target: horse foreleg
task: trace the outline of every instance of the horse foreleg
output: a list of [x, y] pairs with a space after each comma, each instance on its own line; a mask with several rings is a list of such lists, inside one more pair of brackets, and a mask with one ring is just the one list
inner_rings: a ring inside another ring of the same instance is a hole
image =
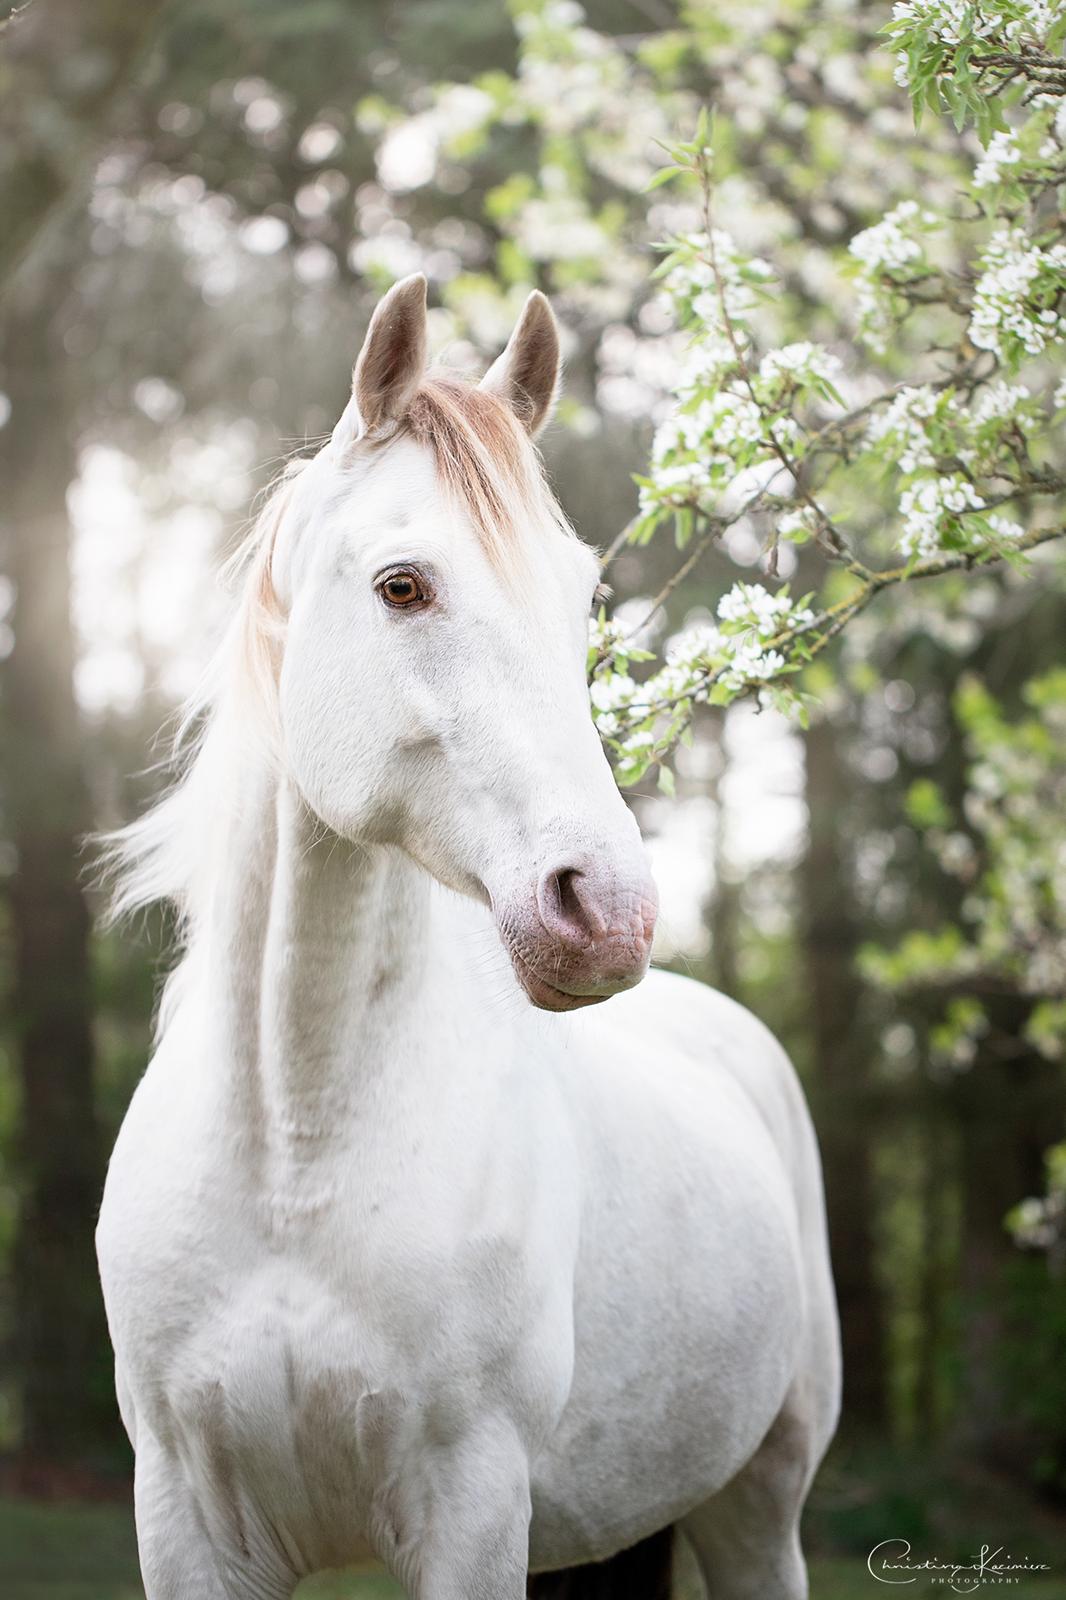
[[[420, 1447], [407, 1462], [379, 1506], [377, 1543], [388, 1565], [413, 1600], [526, 1600], [530, 1504], [528, 1459], [516, 1438], [505, 1428], [479, 1429], [445, 1447]], [[389, 1531], [382, 1537], [382, 1523]]]
[[231, 1558], [223, 1562], [211, 1540], [200, 1513], [186, 1483], [179, 1462], [142, 1428], [139, 1432], [135, 1471], [135, 1510], [139, 1555], [146, 1600], [290, 1600], [296, 1581], [294, 1573], [282, 1563], [275, 1549], [237, 1540]]

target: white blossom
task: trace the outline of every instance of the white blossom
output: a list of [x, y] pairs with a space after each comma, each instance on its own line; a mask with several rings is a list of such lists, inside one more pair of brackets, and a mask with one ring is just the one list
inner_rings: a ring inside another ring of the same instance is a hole
[[693, 315], [710, 330], [721, 326], [723, 312], [731, 320], [744, 318], [756, 304], [755, 285], [773, 278], [773, 268], [762, 259], [745, 255], [727, 232], [714, 228], [709, 236], [703, 231], [680, 236], [673, 264], [665, 280], [667, 289], [675, 299], [690, 305]]
[[679, 666], [690, 666], [717, 654], [725, 647], [725, 638], [713, 624], [702, 622], [690, 626], [672, 637], [667, 645], [665, 654], [668, 665]]
[[849, 253], [870, 272], [898, 271], [923, 255], [922, 245], [904, 225], [920, 221], [932, 226], [936, 219], [928, 212], [923, 212], [915, 200], [904, 200], [878, 223], [854, 236], [849, 246]]
[[830, 381], [839, 373], [841, 362], [834, 354], [809, 342], [797, 342], [768, 352], [762, 359], [759, 369], [761, 375], [768, 377], [791, 375], [807, 380], [814, 378]]
[[901, 545], [907, 555], [926, 557], [936, 554], [942, 547], [942, 537], [946, 523], [968, 509], [980, 509], [981, 503], [968, 481], [954, 474], [950, 477], [921, 479], [904, 490], [899, 504], [904, 521]]
[[893, 6], [893, 20], [918, 25], [936, 41], [949, 46], [957, 46], [970, 37], [987, 39], [997, 35], [1011, 45], [1023, 38], [1038, 42], [1045, 36], [1058, 10], [1055, 0], [1028, 0], [1021, 16], [1004, 15], [1002, 9], [993, 3], [975, 4], [970, 0], [898, 0]]
[[929, 386], [902, 388], [884, 411], [872, 417], [867, 429], [867, 442], [873, 446], [889, 442], [903, 471], [908, 474], [936, 467], [936, 457], [929, 438], [928, 425], [944, 402]]
[[607, 654], [624, 641], [624, 629], [622, 623], [616, 618], [601, 617], [597, 614], [589, 620], [589, 647], [599, 654]]
[[1022, 156], [1013, 133], [1009, 130], [1001, 130], [994, 133], [974, 172], [973, 185], [978, 189], [993, 187], [1002, 181], [1004, 167], [1017, 164]]
[[973, 407], [972, 420], [979, 426], [995, 421], [1016, 424], [1024, 429], [1031, 424], [1023, 409], [1032, 396], [1028, 386], [1011, 384], [998, 377], [984, 388]]
[[813, 614], [808, 608], [796, 605], [785, 590], [774, 593], [760, 585], [750, 585], [741, 581], [736, 583], [719, 601], [717, 612], [719, 619], [725, 622], [741, 624], [752, 630], [757, 637], [764, 640], [775, 637], [788, 628], [801, 628], [813, 622]]
[[885, 348], [887, 331], [891, 324], [892, 276], [916, 268], [924, 261], [925, 251], [920, 235], [931, 231], [937, 224], [937, 217], [913, 200], [904, 200], [878, 222], [855, 236], [849, 246], [849, 253], [862, 269], [858, 289], [858, 314], [860, 330], [868, 343], [877, 351]]
[[1042, 251], [1019, 228], [1005, 227], [996, 230], [982, 257], [983, 270], [975, 288], [969, 332], [973, 344], [1006, 360], [1015, 354], [1040, 355], [1050, 342], [1066, 335], [1066, 316], [1056, 310], [1035, 306], [1032, 297], [1034, 289], [1043, 279], [1059, 288], [1066, 287], [1066, 246], [1058, 245]]
[[606, 672], [596, 676], [590, 686], [590, 699], [595, 710], [603, 712], [616, 712], [624, 708], [633, 701], [639, 689], [632, 677], [625, 673], [615, 672]]
[[746, 638], [737, 645], [728, 665], [721, 675], [721, 680], [728, 688], [738, 691], [752, 681], [763, 681], [771, 679], [785, 670], [788, 664], [783, 654], [775, 649], [764, 650], [757, 639]]
[[[995, 513], [990, 513], [969, 480], [957, 473], [945, 476], [920, 478], [904, 489], [900, 503], [903, 522], [901, 545], [908, 557], [930, 557], [949, 547], [945, 542], [946, 536], [957, 533], [960, 527], [960, 519], [971, 513], [983, 513], [983, 522], [996, 538], [1005, 542], [1016, 542], [1024, 535], [1021, 526]], [[968, 524], [965, 529], [978, 546], [989, 541], [980, 524]]]
[[624, 755], [631, 755], [652, 747], [655, 742], [654, 733], [650, 730], [641, 729], [628, 734], [622, 743], [621, 749]]

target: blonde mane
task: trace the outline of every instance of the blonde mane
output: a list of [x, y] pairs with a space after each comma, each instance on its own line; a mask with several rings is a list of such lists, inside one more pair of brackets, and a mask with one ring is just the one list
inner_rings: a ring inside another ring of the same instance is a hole
[[[286, 618], [272, 579], [272, 555], [301, 474], [313, 457], [292, 459], [266, 494], [248, 536], [226, 568], [238, 589], [234, 613], [199, 687], [180, 712], [167, 763], [176, 776], [168, 791], [145, 815], [101, 839], [104, 877], [112, 884], [109, 918], [119, 920], [159, 900], [170, 901], [177, 910], [180, 943], [187, 948], [206, 916], [221, 869], [231, 821], [240, 814], [250, 766], [263, 757], [276, 774], [280, 752], [276, 687], [284, 646]], [[408, 437], [432, 449], [441, 486], [450, 499], [465, 509], [494, 567], [505, 572], [518, 570], [522, 527], [547, 521], [571, 538], [575, 536], [547, 483], [536, 450], [510, 408], [496, 396], [450, 374], [427, 375], [395, 430], [375, 448], [385, 452], [396, 438]]]

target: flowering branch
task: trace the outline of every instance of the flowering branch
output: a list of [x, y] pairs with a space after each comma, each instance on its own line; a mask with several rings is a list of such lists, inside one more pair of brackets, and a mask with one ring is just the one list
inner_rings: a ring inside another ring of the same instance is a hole
[[[848, 254], [857, 288], [857, 363], [864, 343], [877, 359], [915, 311], [956, 317], [954, 341], [936, 346], [947, 367], [921, 383], [891, 383], [848, 409], [837, 387], [845, 370], [839, 356], [810, 342], [760, 349], [759, 331], [772, 304], [773, 269], [715, 226], [709, 119], [702, 114], [692, 141], [669, 147], [672, 164], [654, 184], [687, 177], [698, 185], [702, 229], [670, 239], [657, 275], [691, 344], [675, 388], [675, 407], [656, 434], [649, 473], [640, 482], [640, 514], [609, 547], [608, 560], [630, 542], [645, 542], [670, 520], [683, 558], [634, 629], [598, 618], [589, 659], [594, 713], [623, 783], [637, 782], [654, 762], [668, 788], [664, 764], [701, 703], [724, 705], [747, 695], [805, 721], [813, 697], [802, 688], [804, 670], [882, 591], [910, 582], [1006, 562], [1023, 571], [1029, 552], [1066, 534], [1056, 514], [1031, 522], [1034, 500], [1060, 501], [1066, 482], [1044, 460], [1053, 413], [1066, 404], [1066, 384], [1053, 391], [1047, 371], [1034, 370], [1031, 386], [1010, 381], [1021, 366], [1061, 346], [1066, 329], [1065, 219], [1046, 221], [1019, 180], [1049, 163], [1063, 141], [1056, 106], [1036, 107], [1011, 146], [993, 142], [973, 176], [974, 219], [988, 229], [965, 264], [949, 273], [933, 263], [931, 251], [942, 249], [948, 222], [908, 200], [852, 240]], [[778, 543], [811, 544], [856, 581], [849, 593], [816, 604], [758, 584], [737, 583], [718, 603], [716, 622], [700, 621], [670, 638], [662, 665], [637, 679], [630, 669], [654, 658], [635, 644], [724, 533], [741, 522], [765, 524], [766, 576], [776, 579]], [[897, 485], [895, 514], [887, 504], [882, 526], [894, 530], [904, 561], [888, 565], [856, 552], [859, 538], [881, 540], [882, 529], [863, 531], [872, 472]], [[1009, 506], [1024, 507], [1029, 527], [1003, 514]]]

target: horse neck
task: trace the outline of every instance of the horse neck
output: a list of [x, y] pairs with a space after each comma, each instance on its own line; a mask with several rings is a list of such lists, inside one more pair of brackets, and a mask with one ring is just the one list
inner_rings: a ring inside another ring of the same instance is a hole
[[379, 1080], [392, 1064], [387, 1047], [389, 1017], [408, 1011], [424, 970], [428, 937], [430, 879], [396, 850], [344, 842], [315, 819], [286, 780], [277, 783], [273, 804], [275, 845], [269, 894], [260, 906], [259, 937], [244, 943], [259, 972], [255, 996], [238, 960], [229, 973], [230, 999], [257, 1000], [255, 1067], [259, 1117], [265, 1122], [266, 1146], [282, 1183], [339, 1141], [378, 1096]]

